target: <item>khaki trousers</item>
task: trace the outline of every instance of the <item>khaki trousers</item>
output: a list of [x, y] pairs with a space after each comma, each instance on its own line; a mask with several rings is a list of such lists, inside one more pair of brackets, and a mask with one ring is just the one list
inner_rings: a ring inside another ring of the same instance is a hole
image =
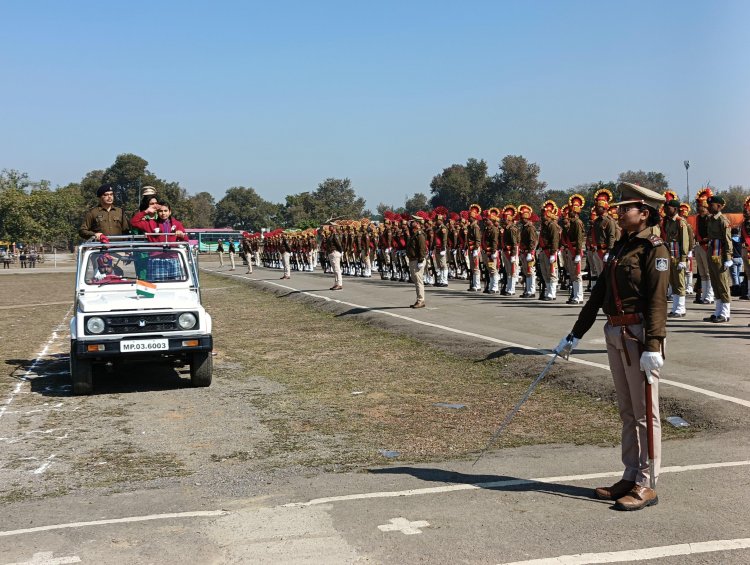
[[341, 266], [341, 261], [342, 253], [338, 251], [333, 251], [328, 255], [328, 259], [331, 265], [334, 274], [335, 282], [334, 284], [337, 286], [342, 286], [343, 280]]
[[587, 265], [589, 266], [591, 274], [598, 277], [603, 271], [604, 264], [602, 258], [596, 250], [591, 250], [587, 252]]
[[550, 263], [551, 251], [547, 251], [540, 249], [537, 256], [538, 258], [541, 275], [547, 286], [547, 293], [550, 294], [549, 287], [556, 285], [558, 281], [558, 271], [557, 258], [554, 263]]
[[[645, 374], [639, 370], [640, 354], [637, 344], [631, 339], [626, 339], [624, 345], [621, 335], [621, 328], [612, 326], [608, 322], [604, 327], [605, 338], [610, 367], [614, 382], [622, 425], [621, 453], [624, 466], [623, 480], [634, 481], [640, 485], [649, 486], [650, 473], [653, 472], [656, 480], [659, 474], [661, 458], [661, 429], [659, 411], [659, 378], [651, 386], [652, 394], [651, 403], [653, 411], [654, 453], [654, 470], [648, 468], [648, 457], [645, 382]], [[643, 326], [640, 324], [627, 326], [634, 336], [643, 341]], [[623, 347], [627, 347], [630, 365], [627, 364]]]
[[576, 255], [567, 248], [563, 249], [563, 254], [565, 265], [565, 267], [572, 282], [582, 282], [583, 280], [582, 276], [581, 261], [580, 260], [577, 264], [574, 259]]
[[284, 276], [290, 276], [290, 253], [288, 252], [282, 252], [281, 256], [282, 260], [282, 262], [283, 272]]
[[697, 265], [697, 271], [700, 278], [704, 280], [709, 277], [708, 266], [708, 257], [707, 250], [699, 244], [696, 244], [693, 250], [693, 254], [695, 261]]
[[730, 282], [729, 271], [723, 267], [723, 262], [721, 256], [710, 256], [708, 259], [708, 269], [709, 275], [716, 299], [720, 300], [724, 303], [731, 303], [730, 290]]
[[425, 298], [424, 289], [424, 271], [425, 263], [421, 263], [421, 268], [418, 268], [419, 262], [416, 260], [409, 260], [409, 271], [415, 286], [417, 302], [424, 302]]
[[678, 258], [672, 257], [671, 259], [669, 277], [669, 283], [671, 287], [673, 295], [681, 296], [685, 296], [686, 294], [685, 271], [677, 269], [679, 262]]

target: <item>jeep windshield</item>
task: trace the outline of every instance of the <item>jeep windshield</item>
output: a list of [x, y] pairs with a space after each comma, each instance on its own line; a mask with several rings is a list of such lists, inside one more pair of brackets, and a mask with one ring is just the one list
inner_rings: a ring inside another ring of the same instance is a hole
[[149, 246], [123, 249], [109, 248], [90, 253], [87, 259], [84, 280], [90, 285], [133, 284], [137, 280], [155, 283], [168, 282], [183, 282], [188, 280], [188, 271], [183, 254], [179, 250]]

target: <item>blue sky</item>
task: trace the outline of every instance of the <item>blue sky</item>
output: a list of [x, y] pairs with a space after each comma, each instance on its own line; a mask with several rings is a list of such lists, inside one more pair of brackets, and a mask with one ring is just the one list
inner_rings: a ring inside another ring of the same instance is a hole
[[252, 186], [266, 199], [282, 203], [285, 195], [314, 189], [326, 177], [348, 177], [373, 210], [379, 202], [399, 205], [413, 192], [429, 193], [429, 180], [452, 163], [463, 163], [470, 157], [486, 159], [493, 174], [503, 156], [518, 153], [541, 166], [541, 177], [552, 189], [614, 178], [621, 170], [638, 169], [661, 171], [681, 194], [685, 188], [684, 160], [689, 158], [691, 193], [705, 180], [722, 189], [735, 184], [750, 186], [750, 50], [747, 46], [750, 1], [617, 2], [612, 1], [376, 2], [111, 2], [1, 1], [0, 62], [4, 78], [0, 93], [0, 168], [14, 168], [58, 185], [79, 180], [89, 170], [108, 167], [119, 153], [135, 153], [149, 161], [149, 169], [162, 178], [179, 182], [191, 193], [207, 190], [219, 199], [229, 186]]

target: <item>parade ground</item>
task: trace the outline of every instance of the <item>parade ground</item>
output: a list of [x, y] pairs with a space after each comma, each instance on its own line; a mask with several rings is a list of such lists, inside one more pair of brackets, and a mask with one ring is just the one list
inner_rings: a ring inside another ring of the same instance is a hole
[[[617, 482], [621, 475], [619, 425], [600, 318], [567, 361], [560, 359], [495, 444], [479, 457], [498, 424], [552, 357], [550, 351], [570, 330], [581, 306], [467, 292], [466, 281], [450, 281], [449, 288], [427, 288], [425, 309], [413, 310], [414, 285], [371, 278], [344, 277], [343, 291], [331, 291], [332, 275], [295, 272], [285, 281], [278, 270], [255, 267], [253, 274], [201, 258], [202, 300], [214, 320], [214, 380], [209, 388], [191, 388], [182, 369], [133, 365], [122, 371], [96, 373], [93, 396], [72, 397], [68, 373], [69, 329], [73, 289], [72, 263], [61, 260], [57, 266], [0, 275], [7, 299], [0, 307], [0, 348], [5, 366], [0, 383], [0, 565], [83, 563], [204, 563], [561, 564], [649, 562], [663, 564], [750, 563], [750, 373], [748, 366], [750, 303], [734, 301], [729, 324], [702, 322], [714, 309], [688, 301], [687, 317], [669, 320], [666, 360], [660, 386], [664, 438], [658, 504], [637, 512], [619, 512], [593, 496], [592, 488]], [[675, 416], [687, 422], [684, 428], [667, 423]]]

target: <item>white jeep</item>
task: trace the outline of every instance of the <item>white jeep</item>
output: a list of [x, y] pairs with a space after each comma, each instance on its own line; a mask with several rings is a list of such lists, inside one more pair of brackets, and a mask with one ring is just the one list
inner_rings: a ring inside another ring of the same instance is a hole
[[70, 371], [74, 395], [92, 394], [93, 388], [93, 365], [112, 366], [119, 362], [130, 360], [150, 360], [167, 363], [176, 367], [189, 365], [192, 386], [210, 386], [212, 378], [212, 320], [201, 304], [197, 261], [187, 242], [151, 243], [141, 236], [109, 237], [108, 243], [86, 242], [79, 246], [77, 257], [74, 314], [71, 320]]

